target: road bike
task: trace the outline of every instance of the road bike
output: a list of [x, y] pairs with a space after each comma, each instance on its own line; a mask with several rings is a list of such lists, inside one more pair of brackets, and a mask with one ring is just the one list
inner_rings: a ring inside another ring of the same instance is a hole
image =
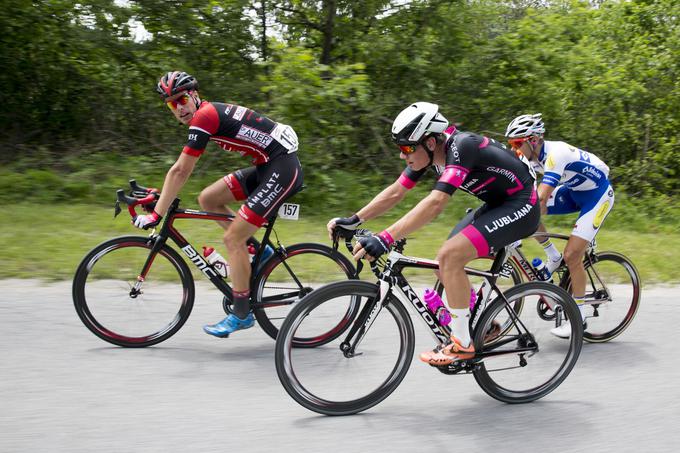
[[[275, 359], [278, 377], [289, 395], [307, 409], [326, 415], [348, 415], [366, 410], [388, 397], [402, 382], [411, 364], [415, 346], [415, 334], [412, 321], [406, 307], [411, 306], [439, 344], [450, 342], [451, 329], [439, 324], [436, 317], [420, 299], [404, 274], [410, 269], [439, 270], [438, 261], [403, 255], [406, 239], [396, 242], [387, 258], [372, 262], [371, 269], [379, 282], [353, 280], [331, 283], [307, 295], [295, 305], [282, 325], [276, 342]], [[447, 375], [472, 374], [482, 389], [493, 398], [508, 403], [526, 403], [545, 396], [561, 384], [573, 368], [581, 351], [583, 330], [577, 305], [564, 289], [550, 283], [534, 281], [519, 284], [505, 291], [496, 284], [508, 256], [504, 249], [497, 253], [489, 271], [466, 268], [467, 275], [482, 278], [484, 282], [479, 291], [480, 297], [471, 312], [470, 329], [476, 353], [472, 359], [456, 361], [447, 366], [432, 366]], [[295, 348], [294, 339], [310, 332], [327, 331], [329, 325], [335, 330], [334, 335], [313, 348]], [[556, 315], [549, 321], [533, 309], [541, 298], [549, 301]], [[571, 335], [567, 340], [554, 337], [549, 331], [562, 321], [571, 323]], [[356, 315], [349, 316], [349, 306], [361, 308]], [[430, 395], [432, 388], [422, 388], [423, 393]], [[358, 230], [357, 235], [370, 234], [364, 230]]]
[[[585, 298], [587, 327], [584, 332], [584, 340], [593, 343], [607, 342], [621, 334], [631, 323], [639, 308], [641, 289], [640, 276], [634, 264], [625, 256], [620, 253], [611, 251], [598, 252], [595, 239], [589, 244], [584, 257], [584, 266], [587, 276]], [[520, 240], [508, 247], [509, 257], [503, 267], [501, 277], [509, 282], [508, 287], [523, 281], [540, 281], [539, 273], [522, 251]], [[566, 265], [563, 261], [553, 273], [551, 281], [571, 293], [571, 277]], [[553, 319], [554, 314], [549, 305], [542, 301], [536, 309], [547, 319]], [[539, 232], [532, 236], [568, 241], [569, 235]], [[435, 287], [441, 295], [443, 291], [442, 285], [438, 282]]]
[[[183, 326], [192, 311], [195, 295], [194, 278], [186, 261], [175, 248], [171, 247], [169, 238], [186, 257], [223, 295], [223, 310], [229, 314], [232, 302], [232, 289], [216, 270], [178, 230], [175, 221], [180, 219], [226, 221], [234, 220], [232, 215], [179, 208], [180, 199], [174, 199], [162, 223], [148, 236], [125, 236], [113, 238], [96, 246], [83, 258], [74, 276], [72, 292], [76, 312], [86, 327], [101, 339], [116, 345], [126, 347], [146, 347], [167, 340]], [[335, 249], [319, 243], [301, 243], [289, 246], [282, 245], [274, 229], [276, 216], [268, 221], [259, 247], [252, 261], [251, 292], [251, 307], [260, 326], [273, 340], [277, 336], [280, 324], [292, 305], [321, 285], [332, 281], [358, 278], [353, 262]], [[122, 189], [117, 192], [115, 217], [121, 212], [120, 204], [127, 205], [131, 217], [136, 217], [135, 207], [140, 206], [147, 210], [152, 210], [158, 197], [157, 190], [144, 187], [131, 180], [131, 193], [127, 196]], [[323, 339], [325, 332], [320, 332], [314, 337], [296, 337], [293, 342], [300, 346], [313, 346]], [[299, 211], [299, 205], [287, 203], [282, 209]], [[274, 253], [263, 260], [265, 246], [270, 246]], [[272, 239], [272, 232], [276, 238], [276, 245]]]

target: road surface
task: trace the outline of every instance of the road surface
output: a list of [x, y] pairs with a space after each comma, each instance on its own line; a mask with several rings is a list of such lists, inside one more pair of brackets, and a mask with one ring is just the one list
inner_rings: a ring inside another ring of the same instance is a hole
[[[324, 417], [302, 408], [285, 393], [277, 378], [273, 358], [274, 342], [257, 327], [220, 340], [203, 334], [201, 324], [216, 322], [223, 316], [216, 290], [201, 285], [191, 318], [179, 333], [161, 345], [139, 350], [117, 348], [93, 336], [81, 323], [73, 309], [69, 282], [47, 283], [24, 280], [0, 280], [0, 335], [4, 351], [0, 365], [0, 452], [82, 452], [105, 451], [128, 452], [390, 452], [451, 451], [500, 452], [671, 452], [680, 444], [680, 372], [677, 329], [680, 324], [680, 287], [644, 288], [641, 308], [631, 327], [612, 343], [585, 344], [576, 368], [562, 385], [544, 399], [525, 405], [506, 405], [490, 398], [479, 388], [471, 376], [446, 376], [415, 360], [401, 386], [385, 401], [364, 413], [347, 417]], [[416, 352], [433, 346], [423, 324], [414, 318], [418, 340]], [[438, 400], [427, 398], [437, 388]]]

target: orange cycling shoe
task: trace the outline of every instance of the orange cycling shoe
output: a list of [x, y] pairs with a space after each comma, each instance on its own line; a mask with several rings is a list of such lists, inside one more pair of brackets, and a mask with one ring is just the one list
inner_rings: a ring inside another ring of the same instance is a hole
[[420, 360], [431, 365], [439, 366], [446, 365], [458, 360], [465, 360], [473, 358], [475, 354], [475, 350], [472, 341], [468, 347], [462, 347], [459, 339], [452, 335], [450, 339], [452, 342], [446, 345], [439, 345], [433, 350], [424, 352], [420, 354]]

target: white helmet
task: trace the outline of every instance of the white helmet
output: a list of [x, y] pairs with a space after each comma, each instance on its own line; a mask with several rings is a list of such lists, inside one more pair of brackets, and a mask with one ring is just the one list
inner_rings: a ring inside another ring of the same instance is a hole
[[438, 105], [426, 102], [416, 102], [400, 112], [393, 123], [391, 131], [393, 140], [399, 145], [410, 145], [417, 144], [425, 134], [432, 133], [441, 133], [445, 131], [449, 124], [447, 119], [438, 112]]
[[521, 138], [531, 136], [543, 136], [545, 129], [544, 123], [541, 117], [541, 113], [529, 114], [519, 116], [512, 120], [508, 126], [505, 135], [508, 138]]

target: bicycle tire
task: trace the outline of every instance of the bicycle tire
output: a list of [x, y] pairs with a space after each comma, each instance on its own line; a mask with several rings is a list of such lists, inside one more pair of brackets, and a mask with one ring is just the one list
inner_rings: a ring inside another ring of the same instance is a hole
[[[493, 398], [506, 403], [514, 404], [531, 402], [543, 397], [556, 389], [567, 377], [577, 362], [582, 347], [583, 339], [582, 325], [579, 309], [569, 294], [563, 289], [553, 284], [542, 282], [525, 282], [504, 292], [505, 297], [511, 304], [514, 298], [549, 297], [563, 310], [572, 327], [572, 336], [568, 339], [561, 339], [548, 335], [539, 339], [538, 333], [532, 330], [530, 338], [537, 343], [537, 350], [524, 365], [508, 368], [492, 369], [495, 358], [483, 359], [476, 366], [472, 373], [480, 387]], [[511, 369], [521, 370], [515, 373], [523, 373], [524, 367], [536, 362], [535, 376], [541, 369], [542, 362], [538, 362], [542, 354], [547, 354], [554, 349], [549, 342], [554, 342], [559, 348], [567, 350], [563, 361], [551, 359], [559, 365], [554, 372], [548, 370], [549, 378], [543, 382], [536, 383], [530, 379], [526, 379], [527, 374], [519, 375], [516, 379], [528, 388], [519, 390], [502, 383], [498, 373], [509, 373]], [[492, 302], [484, 311], [475, 329], [474, 342], [476, 351], [485, 351], [485, 345], [497, 343], [499, 338], [487, 338], [486, 331], [499, 313], [504, 310], [510, 315], [505, 301], [499, 297]], [[554, 324], [543, 320], [537, 316], [539, 324], [548, 327]], [[537, 314], [532, 310], [524, 310], [526, 316]], [[507, 360], [514, 361], [512, 353], [504, 356]]]
[[[595, 253], [596, 260], [592, 261], [586, 257], [584, 264], [588, 278], [586, 284], [586, 299], [590, 297], [602, 297], [608, 293], [607, 288], [597, 288], [593, 287], [594, 282], [593, 277], [599, 282], [599, 278], [591, 272], [592, 267], [603, 267], [602, 263], [609, 262], [623, 267], [623, 273], [626, 277], [625, 285], [631, 284], [631, 288], [620, 292], [615, 301], [608, 300], [601, 304], [591, 304], [597, 305], [599, 318], [601, 311], [605, 310], [609, 304], [621, 302], [621, 305], [627, 305], [621, 308], [625, 313], [621, 321], [603, 332], [598, 332], [598, 320], [592, 316], [587, 319], [588, 325], [584, 333], [584, 340], [593, 343], [601, 343], [609, 341], [620, 335], [630, 324], [634, 318], [639, 308], [641, 286], [639, 273], [631, 261], [620, 253], [608, 251]], [[567, 268], [560, 282], [560, 286], [571, 293], [571, 277]], [[609, 294], [610, 298], [615, 296]]]
[[[307, 365], [309, 369], [321, 366], [314, 360], [298, 360], [291, 355], [305, 352], [323, 354], [324, 359], [334, 352], [331, 348], [311, 349], [293, 348], [293, 339], [297, 330], [307, 320], [312, 318], [311, 313], [326, 302], [330, 302], [339, 297], [361, 297], [366, 299], [367, 303], [375, 302], [379, 292], [378, 284], [355, 280], [349, 280], [329, 284], [307, 295], [300, 303], [296, 304], [282, 326], [276, 342], [275, 359], [277, 374], [284, 388], [292, 398], [305, 408], [321, 414], [334, 416], [355, 414], [375, 406], [389, 396], [399, 385], [405, 376], [411, 364], [415, 346], [415, 336], [412, 322], [407, 310], [398, 299], [391, 295], [382, 310], [391, 314], [392, 320], [396, 323], [399, 340], [399, 349], [394, 365], [386, 378], [378, 377], [376, 386], [366, 394], [349, 400], [330, 400], [312, 393], [299, 379], [306, 374], [302, 368], [296, 368], [294, 364]], [[379, 336], [381, 327], [371, 323], [370, 330], [360, 345], [371, 355], [370, 348], [365, 345], [366, 339], [370, 338], [374, 340]], [[314, 369], [322, 378], [337, 379], [336, 368]], [[353, 362], [343, 362], [342, 350], [338, 347], [336, 358], [349, 367]], [[352, 375], [360, 380], [372, 378], [374, 374]], [[341, 380], [341, 384], [354, 391], [352, 383]], [[328, 386], [315, 382], [310, 382], [326, 391]], [[368, 314], [372, 306], [365, 304], [363, 314]], [[376, 317], [376, 322], [387, 315], [381, 311]], [[392, 366], [390, 362], [373, 362], [368, 363]], [[355, 322], [360, 323], [365, 322], [364, 316], [358, 316]], [[381, 348], [388, 344], [378, 341], [371, 344], [379, 344]], [[346, 360], [357, 360], [357, 356]], [[364, 356], [363, 360], [371, 360]]]
[[[153, 245], [149, 237], [131, 236], [122, 236], [104, 242], [96, 246], [85, 256], [78, 267], [73, 280], [72, 293], [75, 310], [83, 323], [93, 334], [105, 341], [123, 347], [146, 347], [165, 341], [176, 333], [186, 322], [193, 307], [195, 292], [193, 277], [186, 263], [178, 253], [166, 244], [162, 246], [155, 258], [151, 269], [166, 272], [173, 279], [179, 278], [182, 292], [177, 301], [167, 297], [168, 283], [163, 280], [155, 280], [156, 273], [150, 272], [143, 284], [143, 292], [131, 298], [131, 289], [137, 281], [137, 277]], [[156, 326], [154, 315], [159, 317], [158, 328], [152, 327], [148, 333], [130, 333], [147, 318]], [[113, 298], [100, 305], [99, 301], [111, 291]], [[129, 277], [124, 279], [118, 277], [129, 269]], [[134, 314], [126, 317], [126, 310], [134, 310]], [[163, 321], [160, 316], [167, 317], [167, 322]], [[160, 309], [169, 312], [161, 314]], [[172, 289], [180, 289], [178, 284]], [[140, 318], [139, 313], [146, 316]], [[131, 259], [135, 262], [127, 263]]]
[[[356, 279], [356, 271], [351, 261], [336, 250], [323, 244], [313, 243], [299, 243], [286, 248], [284, 253], [275, 253], [263, 265], [253, 281], [254, 314], [263, 331], [273, 339], [277, 337], [280, 325], [292, 307], [321, 283], [326, 283], [336, 280]], [[316, 347], [331, 341], [343, 332], [343, 326], [348, 325], [357, 313], [356, 303], [349, 303], [346, 312], [331, 330], [335, 334], [321, 333], [313, 338], [294, 338], [295, 347]], [[306, 271], [316, 279], [321, 278], [326, 281], [310, 283], [304, 271], [296, 270], [301, 265], [314, 268], [312, 272]], [[261, 306], [268, 301], [272, 302], [273, 306]]]

